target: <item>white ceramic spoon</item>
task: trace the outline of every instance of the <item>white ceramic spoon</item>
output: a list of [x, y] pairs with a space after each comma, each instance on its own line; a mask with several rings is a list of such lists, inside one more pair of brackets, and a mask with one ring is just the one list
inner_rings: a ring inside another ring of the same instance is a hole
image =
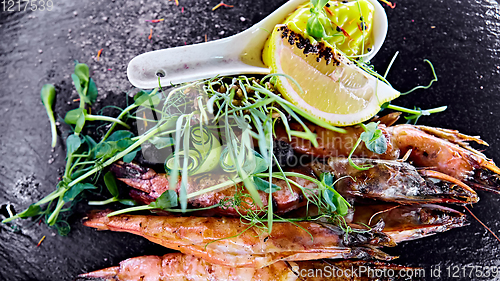
[[[288, 15], [294, 11], [298, 6], [306, 2], [306, 0], [290, 0], [261, 21], [248, 29], [242, 32], [224, 39], [203, 43], [148, 52], [133, 58], [128, 65], [127, 74], [129, 81], [136, 87], [144, 89], [150, 89], [158, 86], [158, 75], [162, 85], [169, 85], [213, 77], [217, 75], [262, 74], [269, 74], [269, 69], [262, 63], [262, 50], [269, 35], [276, 25], [282, 23]], [[365, 60], [370, 60], [380, 49], [385, 39], [388, 25], [386, 12], [377, 0], [368, 0], [375, 6], [373, 31], [374, 35], [374, 46], [370, 53], [366, 53]]]

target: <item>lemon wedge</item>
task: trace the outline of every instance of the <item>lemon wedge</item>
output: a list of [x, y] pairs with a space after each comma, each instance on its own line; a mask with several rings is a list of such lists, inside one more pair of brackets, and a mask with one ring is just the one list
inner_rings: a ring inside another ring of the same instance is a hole
[[382, 104], [398, 97], [400, 93], [387, 84], [374, 77], [357, 66], [336, 49], [321, 42], [315, 45], [301, 35], [292, 31], [285, 25], [277, 25], [266, 45], [263, 55], [264, 63], [270, 68], [272, 73], [286, 74], [297, 82], [299, 87], [290, 79], [285, 76], [276, 76], [276, 87], [287, 100], [314, 116], [336, 126], [346, 126], [356, 124], [367, 120], [376, 114], [380, 109]]

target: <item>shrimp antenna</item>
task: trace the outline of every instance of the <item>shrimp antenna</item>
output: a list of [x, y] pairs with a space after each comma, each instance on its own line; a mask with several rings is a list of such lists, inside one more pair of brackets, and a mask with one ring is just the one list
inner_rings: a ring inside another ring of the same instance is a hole
[[464, 207], [478, 222], [485, 228], [499, 241], [500, 241], [499, 237], [489, 228], [480, 220], [465, 206]]

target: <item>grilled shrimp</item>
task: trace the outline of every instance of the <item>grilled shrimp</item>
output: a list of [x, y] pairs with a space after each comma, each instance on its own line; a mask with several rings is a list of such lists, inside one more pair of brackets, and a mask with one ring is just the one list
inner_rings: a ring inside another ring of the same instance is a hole
[[429, 204], [417, 205], [371, 205], [355, 206], [355, 212], [345, 219], [351, 223], [355, 223], [354, 227], [361, 225], [373, 225], [377, 223], [381, 220], [386, 224], [382, 231], [393, 239], [397, 243], [417, 239], [446, 231], [451, 229], [468, 225], [465, 215], [457, 211], [447, 207]]
[[253, 225], [246, 225], [238, 218], [188, 217], [153, 216], [133, 215], [122, 215], [107, 217], [107, 212], [101, 212], [93, 215], [84, 222], [85, 226], [93, 227], [99, 230], [111, 230], [136, 234], [162, 246], [180, 251], [203, 259], [210, 263], [235, 267], [250, 267], [261, 268], [278, 261], [296, 261], [329, 258], [372, 258], [388, 260], [392, 258], [375, 247], [381, 246], [395, 246], [394, 242], [386, 235], [373, 228], [370, 232], [346, 234], [343, 230], [333, 225], [308, 222], [274, 222], [271, 234]]
[[465, 184], [451, 177], [438, 172], [424, 170], [419, 172], [411, 165], [405, 162], [392, 160], [362, 159], [361, 158], [353, 159], [354, 163], [359, 166], [371, 164], [372, 168], [365, 170], [359, 170], [351, 166], [346, 158], [338, 158], [332, 157], [326, 160], [326, 164], [316, 161], [310, 163], [309, 165], [318, 175], [324, 172], [332, 172], [338, 180], [334, 188], [342, 195], [346, 197], [351, 197], [366, 198], [389, 202], [395, 202], [401, 204], [430, 203], [476, 203], [479, 199], [476, 193], [469, 187]]
[[[417, 166], [431, 169], [456, 178], [478, 188], [490, 190], [500, 193], [500, 170], [491, 159], [487, 159], [485, 155], [471, 148], [466, 142], [473, 141], [483, 145], [488, 145], [478, 137], [474, 137], [461, 134], [457, 131], [423, 126], [405, 125], [386, 126], [382, 122], [379, 127], [387, 141], [387, 151], [382, 154], [377, 154], [367, 149], [365, 145], [358, 146], [353, 155], [357, 157], [392, 160], [397, 159], [409, 152], [409, 159]], [[283, 126], [275, 126], [276, 138], [289, 143], [296, 152], [322, 158], [329, 157], [347, 157], [364, 129], [359, 126], [346, 127], [347, 134], [338, 133], [312, 124], [307, 123], [311, 131], [317, 134], [318, 147], [314, 147], [308, 140], [293, 136], [289, 139]], [[293, 130], [303, 131], [301, 125], [292, 122], [289, 127]]]
[[155, 281], [178, 280], [231, 280], [233, 281], [260, 280], [264, 281], [269, 280], [298, 280], [296, 275], [289, 268], [285, 262], [281, 261], [259, 269], [253, 268], [237, 268], [214, 264], [211, 264], [200, 258], [190, 255], [186, 255], [179, 253], [171, 253], [161, 257], [157, 256], [145, 256], [128, 259], [121, 262], [119, 266], [104, 269], [80, 275], [79, 277], [86, 278], [99, 278], [112, 281]]
[[[126, 163], [119, 161], [112, 166], [111, 170], [119, 180], [134, 188], [143, 192], [131, 191], [131, 196], [136, 200], [148, 204], [153, 201], [169, 188], [169, 178], [166, 174], [160, 173], [156, 173], [153, 169], [142, 167], [133, 163]], [[216, 205], [228, 198], [233, 198], [239, 194], [242, 201], [238, 206], [225, 205], [223, 208], [216, 208], [211, 210], [210, 214], [217, 214], [227, 216], [236, 216], [240, 214], [244, 214], [249, 210], [259, 210], [259, 208], [253, 201], [241, 183], [228, 188], [206, 193], [196, 197], [189, 199], [188, 203], [194, 207], [207, 207]], [[273, 193], [273, 201], [275, 213], [282, 214], [298, 208], [307, 203], [302, 193], [301, 189], [293, 185], [289, 188], [285, 181], [277, 179], [273, 179], [273, 183], [279, 186], [281, 189]], [[223, 175], [211, 175], [204, 174], [190, 177], [186, 188], [188, 194], [230, 180]], [[303, 187], [309, 190], [314, 190], [317, 188], [316, 184], [304, 179], [296, 177], [289, 177], [289, 179], [295, 181]], [[258, 191], [265, 208], [268, 202], [268, 194], [262, 191]], [[297, 169], [292, 171], [314, 176], [311, 170]], [[180, 185], [180, 178], [177, 187], [177, 191], [179, 191]]]
[[[326, 164], [314, 162], [300, 168], [296, 168], [291, 171], [314, 177], [314, 172], [318, 175], [324, 172], [330, 172], [340, 179], [334, 187], [345, 197], [355, 197], [359, 199], [372, 199], [389, 202], [397, 202], [401, 204], [430, 203], [474, 203], [478, 201], [478, 196], [471, 188], [457, 180], [448, 176], [432, 171], [418, 171], [412, 166], [407, 163], [391, 160], [354, 159], [358, 165], [370, 164], [374, 167], [364, 172], [351, 167], [345, 158], [329, 158]], [[131, 191], [131, 196], [138, 201], [148, 204], [153, 201], [169, 188], [168, 175], [155, 173], [152, 169], [142, 167], [137, 164], [118, 162], [111, 168], [119, 180], [145, 193]], [[288, 177], [307, 190], [307, 194], [293, 184], [289, 188], [285, 181], [273, 178], [273, 183], [282, 188], [272, 194], [275, 214], [283, 214], [307, 204], [307, 197], [317, 193], [317, 187], [315, 183], [298, 177]], [[246, 189], [240, 184], [221, 190], [207, 193], [189, 200], [190, 204], [196, 207], [207, 207], [219, 204], [222, 200], [235, 197], [237, 193], [246, 194]], [[229, 206], [213, 209], [211, 213], [227, 216], [235, 216], [245, 213], [248, 209], [259, 210], [258, 206], [254, 204], [250, 196], [242, 196], [243, 202], [240, 206]], [[214, 180], [212, 175], [200, 175], [188, 179], [187, 192], [189, 193], [221, 183], [224, 179]], [[259, 191], [263, 203], [267, 204], [267, 193]]]
[[[183, 280], [198, 281], [215, 280], [248, 281], [252, 280], [259, 281], [273, 280], [280, 281], [306, 280], [313, 281], [330, 280], [334, 281], [355, 280], [359, 281], [370, 280], [398, 280], [390, 278], [381, 278], [374, 276], [370, 277], [357, 271], [354, 277], [352, 271], [361, 267], [372, 270], [413, 270], [415, 269], [396, 265], [370, 261], [331, 261], [325, 260], [289, 262], [279, 261], [261, 269], [251, 268], [235, 268], [222, 265], [212, 264], [194, 256], [177, 253], [173, 253], [162, 256], [144, 256], [132, 258], [123, 261], [117, 266], [79, 275], [80, 278], [105, 280], [112, 281], [168, 281]], [[318, 273], [315, 277], [310, 277], [310, 271]], [[340, 270], [344, 274], [339, 274]]]

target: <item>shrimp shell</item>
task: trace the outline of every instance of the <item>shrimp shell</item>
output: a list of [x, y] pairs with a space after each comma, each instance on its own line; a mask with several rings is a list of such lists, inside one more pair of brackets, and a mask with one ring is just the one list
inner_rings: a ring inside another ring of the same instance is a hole
[[[485, 155], [471, 148], [466, 142], [473, 141], [483, 145], [488, 145], [478, 137], [468, 136], [453, 130], [403, 124], [388, 127], [381, 122], [378, 127], [386, 139], [387, 149], [384, 154], [377, 154], [371, 151], [364, 145], [359, 145], [352, 155], [356, 157], [391, 160], [397, 159], [411, 151], [408, 160], [412, 162], [417, 166], [434, 170], [443, 173], [470, 184], [475, 187], [500, 193], [500, 170], [493, 161], [485, 157]], [[344, 134], [332, 131], [313, 124], [306, 123], [310, 130], [317, 135], [318, 146], [314, 147], [308, 140], [293, 136], [289, 139], [284, 126], [275, 126], [276, 139], [288, 142], [296, 152], [309, 155], [315, 158], [340, 157], [347, 157], [364, 130], [361, 126], [344, 127], [347, 132]], [[302, 125], [292, 122], [289, 129], [303, 131]]]
[[[359, 268], [364, 267], [373, 270], [391, 270], [396, 271], [417, 269], [397, 265], [371, 261], [360, 261], [346, 260], [336, 261], [324, 260], [289, 262], [279, 261], [261, 269], [249, 268], [235, 268], [221, 265], [211, 264], [195, 256], [178, 253], [173, 253], [162, 256], [144, 256], [132, 258], [123, 261], [117, 266], [79, 275], [79, 278], [92, 279], [100, 278], [109, 281], [202, 281], [210, 280], [225, 281], [266, 281], [270, 280], [281, 281], [293, 281], [297, 280], [320, 281], [326, 280], [337, 281], [349, 280], [353, 281], [380, 280], [399, 280], [396, 278], [390, 278], [378, 277], [360, 273]], [[411, 280], [420, 280], [418, 277]], [[357, 270], [354, 275], [353, 270]]]
[[468, 186], [453, 178], [445, 177], [436, 172], [427, 174], [423, 171], [424, 177], [411, 165], [405, 162], [390, 160], [364, 159], [352, 159], [357, 166], [368, 165], [373, 166], [366, 170], [359, 170], [351, 166], [347, 158], [340, 158], [332, 157], [326, 160], [327, 164], [316, 161], [309, 164], [309, 167], [318, 175], [324, 172], [332, 172], [338, 180], [335, 189], [341, 194], [346, 197], [368, 198], [377, 200], [402, 204], [431, 203], [456, 203], [460, 204], [471, 203], [476, 203], [479, 199], [476, 193]]
[[355, 223], [359, 228], [359, 225], [370, 225], [372, 226], [381, 220], [386, 224], [382, 230], [385, 234], [389, 235], [396, 243], [418, 239], [447, 231], [451, 229], [468, 225], [465, 215], [453, 209], [446, 207], [432, 204], [414, 205], [394, 205], [385, 204], [381, 205], [371, 205], [355, 206], [355, 210], [352, 216], [346, 219], [350, 222]]
[[133, 215], [122, 215], [107, 217], [108, 212], [98, 212], [85, 221], [83, 225], [103, 230], [110, 230], [131, 233], [142, 236], [151, 241], [160, 245], [202, 258], [211, 263], [236, 267], [251, 267], [260, 268], [271, 264], [277, 261], [295, 261], [328, 258], [372, 258], [388, 260], [393, 258], [374, 247], [381, 246], [394, 246], [395, 244], [388, 236], [374, 229], [370, 232], [346, 234], [343, 230], [333, 225], [327, 225], [310, 222], [274, 222], [271, 234], [257, 227], [245, 224], [238, 218], [188, 217], [151, 216]]

